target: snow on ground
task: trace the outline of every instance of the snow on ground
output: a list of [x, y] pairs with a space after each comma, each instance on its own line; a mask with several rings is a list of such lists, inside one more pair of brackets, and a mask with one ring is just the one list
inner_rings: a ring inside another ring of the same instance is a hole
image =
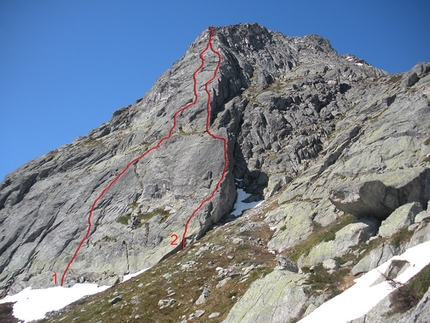
[[237, 197], [236, 201], [234, 205], [234, 210], [231, 214], [235, 216], [235, 217], [239, 217], [244, 211], [255, 207], [261, 204], [264, 201], [259, 201], [247, 203], [243, 202], [246, 198], [247, 198], [252, 195], [247, 193], [242, 189], [238, 188], [237, 191]]
[[401, 255], [393, 257], [388, 261], [359, 278], [354, 281], [357, 283], [345, 291], [319, 307], [308, 316], [299, 321], [301, 323], [321, 322], [342, 323], [358, 318], [364, 315], [374, 307], [380, 301], [391, 293], [394, 289], [387, 281], [371, 286], [375, 281], [381, 277], [380, 273], [384, 273], [390, 264], [391, 260], [400, 259], [409, 261], [410, 265], [406, 270], [395, 279], [397, 282], [405, 283], [430, 263], [430, 252], [428, 252], [430, 245], [429, 241], [409, 249]]
[[152, 267], [148, 267], [148, 268], [143, 269], [133, 274], [124, 275], [123, 280], [123, 282], [127, 281], [132, 278], [137, 276], [146, 271], [150, 269]]
[[34, 320], [43, 319], [46, 313], [51, 311], [58, 310], [88, 295], [92, 295], [106, 290], [110, 286], [103, 286], [99, 287], [95, 284], [75, 284], [72, 288], [59, 287], [61, 286], [43, 289], [32, 289], [29, 287], [17, 294], [12, 296], [8, 296], [0, 300], [0, 303], [16, 302], [13, 307], [13, 315], [17, 318], [26, 322]]

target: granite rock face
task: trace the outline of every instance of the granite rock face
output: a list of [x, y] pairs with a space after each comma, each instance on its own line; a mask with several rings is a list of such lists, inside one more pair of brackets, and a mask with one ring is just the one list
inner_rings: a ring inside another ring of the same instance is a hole
[[[210, 130], [216, 135], [227, 138], [228, 167], [225, 179], [213, 199], [206, 203], [188, 225], [187, 244], [203, 236], [210, 228], [229, 216], [235, 201], [237, 187], [251, 194], [247, 201], [264, 199], [272, 202], [262, 215], [265, 224], [274, 230], [266, 247], [274, 253], [284, 253], [310, 241], [317, 242], [293, 261], [278, 254], [279, 268], [256, 281], [225, 317], [225, 322], [284, 322], [296, 320], [310, 312], [327, 299], [327, 294], [311, 295], [305, 293], [308, 275], [301, 272], [301, 267], [325, 265], [330, 271], [338, 271], [340, 257], [363, 257], [351, 266], [353, 274], [364, 273], [408, 247], [430, 239], [427, 213], [430, 194], [430, 64], [420, 63], [407, 73], [391, 75], [351, 55], [339, 55], [325, 38], [315, 35], [288, 37], [255, 24], [245, 24], [214, 28], [213, 47], [223, 55], [219, 71], [209, 88], [211, 94]], [[192, 75], [201, 63], [199, 54], [207, 45], [210, 33], [207, 29], [192, 43], [183, 57], [158, 78], [152, 89], [134, 104], [117, 110], [110, 121], [69, 144], [27, 163], [8, 175], [0, 185], [0, 293], [18, 291], [28, 286], [37, 287], [52, 286], [52, 274], [63, 272], [88, 229], [87, 219], [92, 205], [101, 193], [132, 160], [154, 146], [170, 132], [175, 111], [194, 100]], [[178, 115], [177, 126], [169, 139], [134, 164], [109, 189], [95, 206], [89, 238], [85, 241], [66, 278], [66, 285], [81, 281], [115, 284], [125, 275], [153, 265], [181, 248], [172, 244], [171, 234], [182, 236], [186, 223], [194, 209], [214, 191], [224, 168], [224, 145], [206, 132], [206, 95], [203, 84], [212, 77], [218, 61], [216, 54], [206, 52], [204, 68], [197, 74], [198, 103]], [[397, 246], [384, 242], [364, 256], [358, 248], [378, 238], [378, 230], [386, 239], [406, 228], [411, 229], [412, 239]], [[398, 215], [411, 205], [413, 210], [399, 220]], [[337, 227], [347, 215], [356, 219]], [[324, 236], [332, 226], [338, 229]], [[391, 222], [390, 230], [383, 229]]]
[[[213, 42], [223, 59], [218, 75], [210, 87], [212, 94], [210, 123], [214, 134], [227, 137], [230, 164], [226, 177], [214, 199], [207, 203], [190, 224], [188, 235], [190, 241], [202, 235], [211, 225], [230, 212], [236, 196], [234, 177], [242, 179], [241, 185], [257, 199], [272, 195], [302, 169], [305, 161], [316, 157], [322, 148], [321, 135], [327, 135], [333, 127], [331, 119], [346, 107], [336, 100], [348, 87], [347, 83], [371, 76], [381, 76], [386, 73], [370, 66], [359, 67], [337, 54], [328, 41], [318, 36], [288, 37], [255, 24], [216, 28]], [[110, 121], [71, 143], [26, 164], [7, 176], [0, 186], [0, 213], [2, 236], [0, 248], [0, 285], [3, 291], [11, 287], [12, 292], [28, 286], [50, 286], [53, 272], [62, 273], [86, 232], [88, 214], [93, 202], [131, 160], [157, 144], [160, 139], [168, 134], [175, 111], [193, 100], [192, 75], [201, 62], [198, 55], [208, 43], [209, 31], [204, 31], [189, 48], [184, 56], [159, 78], [150, 91], [133, 105], [117, 110]], [[196, 206], [211, 193], [221, 175], [224, 163], [222, 143], [205, 133], [206, 111], [205, 94], [201, 85], [212, 77], [218, 57], [208, 51], [204, 67], [197, 77], [199, 102], [178, 116], [178, 125], [170, 139], [162, 143], [161, 147], [137, 162], [111, 187], [97, 204], [92, 219], [93, 227], [73, 265], [66, 282], [71, 284], [79, 279], [111, 283], [120, 279], [122, 275], [154, 264], [172, 251], [170, 234], [182, 235], [186, 221]], [[299, 79], [284, 91], [278, 92], [284, 79]], [[322, 133], [315, 132], [317, 126]]]

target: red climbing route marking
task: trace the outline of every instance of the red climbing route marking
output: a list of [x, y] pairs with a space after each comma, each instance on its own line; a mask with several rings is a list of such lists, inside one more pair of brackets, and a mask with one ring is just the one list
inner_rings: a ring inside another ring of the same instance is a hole
[[[197, 68], [193, 74], [193, 82], [194, 100], [188, 104], [176, 111], [173, 116], [173, 124], [168, 135], [160, 139], [156, 145], [147, 150], [141, 155], [132, 160], [115, 178], [108, 186], [104, 188], [100, 195], [96, 198], [92, 205], [87, 219], [88, 227], [86, 234], [78, 246], [72, 258], [67, 265], [67, 266], [61, 277], [61, 286], [64, 285], [65, 278], [72, 264], [75, 260], [80, 250], [85, 242], [90, 236], [92, 228], [92, 220], [93, 212], [97, 204], [104, 195], [124, 174], [132, 165], [149, 154], [152, 151], [159, 148], [163, 142], [172, 137], [177, 124], [177, 118], [179, 114], [197, 103], [199, 97], [197, 91], [197, 73], [203, 68], [205, 61], [203, 54], [207, 52], [209, 48], [218, 56], [219, 60], [212, 78], [205, 83], [205, 90], [208, 96], [207, 105], [207, 109], [206, 132], [214, 138], [223, 141], [225, 162], [223, 172], [220, 179], [211, 195], [201, 202], [200, 204], [193, 212], [186, 223], [182, 239], [182, 248], [185, 248], [185, 240], [189, 224], [192, 219], [198, 211], [202, 208], [204, 204], [212, 199], [220, 186], [225, 177], [227, 170], [228, 163], [227, 146], [227, 139], [221, 136], [218, 136], [212, 133], [209, 128], [210, 120], [210, 100], [211, 96], [208, 87], [209, 85], [215, 78], [222, 60], [221, 54], [213, 48], [212, 42], [212, 38], [214, 31], [212, 27], [209, 27], [210, 31], [209, 40], [205, 49], [200, 53], [201, 65]], [[56, 281], [56, 273], [54, 278]]]
[[228, 165], [227, 139], [221, 136], [218, 136], [212, 133], [209, 128], [210, 124], [210, 120], [211, 110], [210, 103], [211, 95], [208, 88], [209, 84], [215, 79], [220, 66], [222, 61], [222, 57], [220, 53], [213, 48], [212, 39], [214, 32], [213, 28], [209, 26], [210, 30], [210, 37], [207, 48], [199, 54], [202, 61], [202, 64], [204, 64], [204, 60], [203, 55], [208, 49], [210, 46], [211, 51], [217, 55], [219, 59], [215, 70], [212, 78], [206, 82], [205, 86], [205, 90], [207, 94], [207, 111], [206, 128], [206, 132], [212, 137], [219, 140], [223, 141], [224, 157], [225, 160], [222, 174], [215, 188], [210, 195], [210, 196], [203, 200], [197, 208], [193, 212], [186, 223], [185, 228], [182, 239], [182, 249], [186, 248], [185, 247], [185, 241], [188, 229], [189, 224], [197, 212], [202, 208], [205, 203], [209, 201], [214, 197], [225, 177], [227, 171]]
[[177, 234], [174, 233], [169, 237], [173, 238], [173, 239], [170, 244], [173, 246], [177, 246], [178, 245], [177, 241], [179, 238]]
[[55, 286], [57, 283], [57, 274], [55, 273], [52, 275]]

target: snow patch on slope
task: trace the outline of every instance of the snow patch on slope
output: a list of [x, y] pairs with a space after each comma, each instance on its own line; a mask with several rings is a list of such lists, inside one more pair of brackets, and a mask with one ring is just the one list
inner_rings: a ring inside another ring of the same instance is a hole
[[233, 208], [234, 208], [234, 210], [231, 214], [235, 216], [235, 217], [239, 217], [244, 211], [258, 206], [264, 201], [260, 201], [250, 202], [249, 203], [243, 202], [245, 200], [252, 195], [247, 193], [242, 189], [238, 188], [237, 191], [237, 198]]
[[35, 320], [43, 319], [47, 312], [58, 310], [80, 299], [85, 296], [99, 293], [110, 287], [108, 286], [103, 286], [99, 287], [95, 284], [76, 284], [72, 287], [68, 288], [59, 286], [45, 289], [31, 289], [31, 287], [26, 288], [16, 295], [4, 297], [0, 302], [2, 303], [16, 302], [13, 307], [13, 315], [17, 318], [25, 322], [29, 322]]
[[123, 280], [123, 282], [130, 280], [132, 278], [137, 276], [150, 269], [152, 267], [148, 267], [148, 268], [143, 269], [135, 273], [131, 274], [124, 275]]
[[393, 257], [388, 261], [359, 278], [355, 280], [356, 284], [337, 296], [322, 305], [306, 317], [299, 321], [299, 323], [327, 322], [334, 323], [343, 323], [361, 317], [371, 310], [375, 305], [391, 293], [395, 289], [385, 280], [379, 284], [373, 285], [382, 275], [380, 273], [385, 273], [392, 260], [406, 260], [411, 264], [404, 272], [398, 276], [395, 280], [404, 284], [422, 270], [426, 265], [430, 263], [430, 252], [428, 252], [430, 245], [430, 240], [411, 248], [401, 255]]

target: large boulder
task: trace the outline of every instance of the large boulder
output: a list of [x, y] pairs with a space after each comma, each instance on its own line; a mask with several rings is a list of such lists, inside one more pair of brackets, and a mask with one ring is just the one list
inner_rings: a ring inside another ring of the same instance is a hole
[[389, 237], [405, 228], [414, 223], [415, 216], [422, 211], [422, 205], [418, 202], [414, 202], [403, 205], [395, 210], [386, 220], [382, 221], [381, 225], [379, 229], [379, 235], [385, 238]]
[[346, 181], [330, 191], [330, 201], [339, 209], [359, 217], [374, 217], [380, 220], [384, 220], [395, 210], [400, 206], [407, 203], [415, 202], [419, 202], [423, 205], [426, 204], [430, 195], [430, 169], [421, 167], [415, 167], [417, 168], [401, 169], [395, 172], [389, 172], [372, 175], [366, 175], [363, 177], [372, 177], [375, 179], [356, 182]]
[[342, 187], [344, 188], [338, 188], [330, 192], [330, 200], [336, 207], [346, 212], [360, 217], [369, 216], [373, 216], [381, 219], [386, 217], [398, 207], [397, 194], [394, 189], [386, 186], [380, 181], [376, 180]]

